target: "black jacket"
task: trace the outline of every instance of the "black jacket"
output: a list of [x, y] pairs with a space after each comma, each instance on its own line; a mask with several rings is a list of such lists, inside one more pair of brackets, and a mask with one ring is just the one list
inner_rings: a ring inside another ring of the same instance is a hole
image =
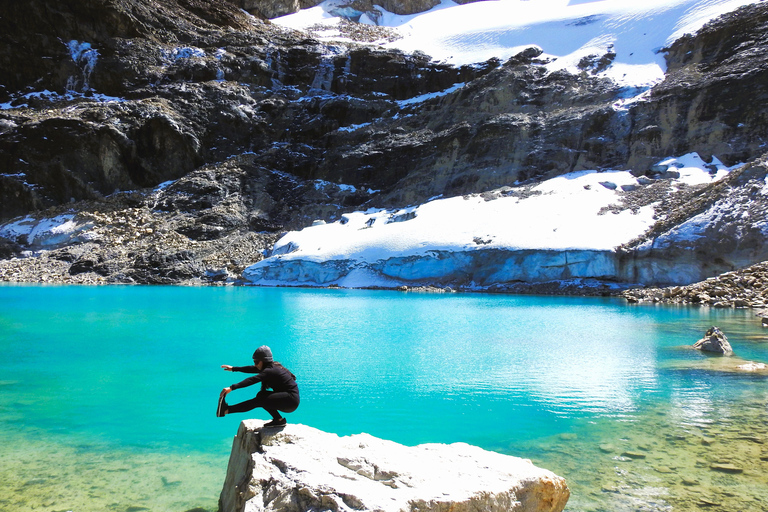
[[293, 395], [297, 398], [299, 397], [299, 392], [295, 377], [288, 369], [279, 364], [271, 364], [260, 371], [254, 366], [233, 367], [232, 371], [247, 373], [255, 373], [256, 375], [249, 377], [238, 383], [230, 386], [231, 390], [247, 387], [261, 381], [261, 390], [270, 389], [276, 392], [286, 392]]

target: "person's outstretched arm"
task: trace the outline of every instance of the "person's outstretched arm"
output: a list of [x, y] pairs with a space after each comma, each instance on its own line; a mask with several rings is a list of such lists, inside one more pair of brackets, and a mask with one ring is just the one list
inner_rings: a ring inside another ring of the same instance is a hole
[[236, 372], [249, 373], [253, 374], [260, 373], [260, 371], [257, 367], [253, 365], [247, 366], [242, 366], [220, 365], [225, 371]]

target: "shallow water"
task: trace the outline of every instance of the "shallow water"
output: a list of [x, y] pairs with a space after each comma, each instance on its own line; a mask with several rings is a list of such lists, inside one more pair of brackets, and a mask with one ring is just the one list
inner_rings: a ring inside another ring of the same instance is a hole
[[[407, 444], [464, 442], [526, 458], [565, 477], [572, 491], [568, 511], [673, 510], [768, 511], [768, 378], [731, 372], [715, 363], [722, 361], [688, 349], [713, 324], [723, 329], [740, 358], [768, 363], [768, 334], [750, 311], [628, 305], [614, 299], [428, 294], [365, 291], [237, 288], [0, 286], [0, 511], [185, 511], [197, 508], [215, 510], [236, 425], [246, 417], [268, 419], [265, 412], [214, 418], [218, 390], [246, 376], [223, 372], [221, 364], [245, 365], [256, 346], [266, 343], [299, 378], [303, 404], [288, 420], [344, 435], [362, 432]], [[235, 390], [230, 401], [251, 398], [251, 390]]]

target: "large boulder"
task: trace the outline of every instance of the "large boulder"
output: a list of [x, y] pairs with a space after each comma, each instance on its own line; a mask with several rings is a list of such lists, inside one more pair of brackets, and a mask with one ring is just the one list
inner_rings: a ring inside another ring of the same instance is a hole
[[693, 348], [704, 351], [716, 353], [729, 356], [733, 354], [733, 350], [724, 333], [717, 327], [713, 326], [705, 332], [705, 336], [694, 344]]
[[487, 451], [467, 444], [427, 444], [409, 447], [363, 434], [342, 437], [302, 425], [289, 425], [282, 429], [264, 428], [261, 421], [247, 420], [242, 422], [235, 438], [219, 506], [220, 512], [261, 511], [302, 512], [307, 510], [405, 512], [451, 511], [466, 512], [481, 510], [485, 512], [560, 512], [571, 495], [564, 479], [547, 470], [536, 467], [528, 460]]

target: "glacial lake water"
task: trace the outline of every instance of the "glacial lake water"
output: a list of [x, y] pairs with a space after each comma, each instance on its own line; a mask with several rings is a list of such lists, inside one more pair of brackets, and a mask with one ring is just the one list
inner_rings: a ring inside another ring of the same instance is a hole
[[[405, 444], [464, 442], [528, 459], [565, 477], [572, 492], [567, 511], [694, 511], [705, 507], [719, 511], [768, 511], [768, 377], [731, 371], [731, 360], [708, 356], [688, 348], [713, 324], [724, 330], [738, 357], [768, 364], [768, 334], [752, 311], [625, 304], [619, 299], [458, 294], [432, 294], [380, 291], [240, 288], [1, 286], [0, 294], [0, 511], [161, 511], [216, 510], [234, 433], [243, 418], [269, 419], [265, 411], [215, 418], [215, 404], [220, 389], [246, 376], [221, 371], [220, 364], [246, 365], [254, 349], [264, 343], [298, 376], [303, 404], [287, 419], [341, 435], [364, 432]], [[230, 401], [250, 398], [253, 388], [234, 391]]]

